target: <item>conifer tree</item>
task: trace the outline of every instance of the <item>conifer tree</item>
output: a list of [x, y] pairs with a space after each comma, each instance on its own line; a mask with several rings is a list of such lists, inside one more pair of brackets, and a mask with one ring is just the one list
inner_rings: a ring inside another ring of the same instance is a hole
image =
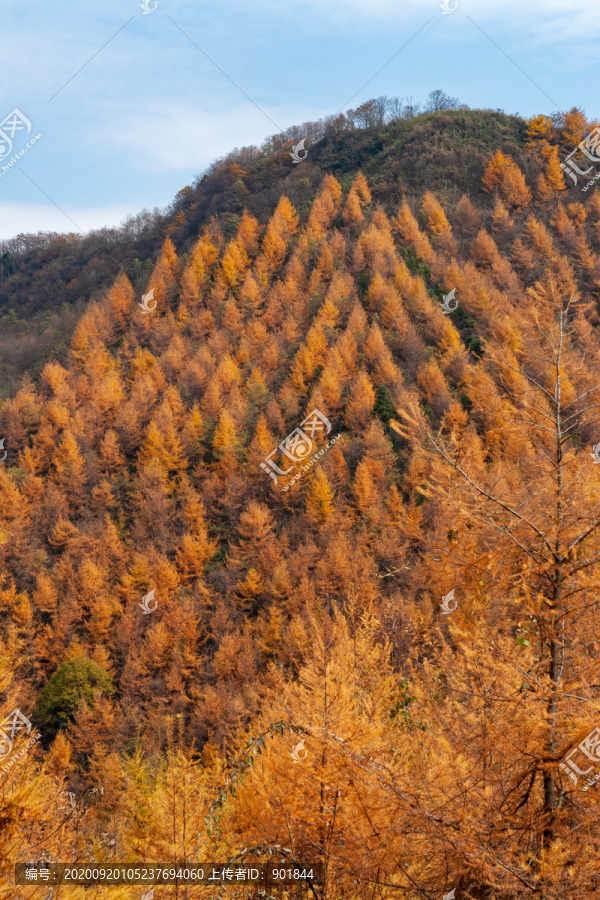
[[475, 208], [469, 198], [463, 194], [456, 208], [453, 219], [453, 223], [455, 228], [459, 233], [468, 235], [473, 234], [478, 230], [480, 222], [480, 218]]
[[316, 466], [314, 474], [310, 481], [306, 492], [305, 501], [305, 508], [307, 516], [311, 521], [320, 524], [324, 524], [331, 518], [333, 511], [333, 501], [334, 495], [329, 486], [327, 478], [321, 466]]
[[362, 370], [358, 375], [351, 390], [350, 398], [347, 403], [344, 416], [347, 426], [353, 430], [358, 430], [365, 427], [368, 424], [375, 401], [375, 392], [366, 371]]
[[362, 172], [359, 172], [356, 177], [349, 192], [344, 208], [342, 217], [345, 225], [356, 225], [364, 220], [363, 206], [368, 205], [371, 201], [371, 193], [369, 189], [367, 181]]
[[528, 122], [526, 143], [529, 145], [535, 145], [543, 141], [548, 141], [551, 135], [552, 129], [552, 120], [543, 114], [541, 114], [531, 118]]
[[499, 196], [508, 207], [519, 209], [528, 205], [531, 199], [531, 193], [520, 170], [511, 157], [503, 154], [499, 149], [485, 166], [482, 183], [484, 190], [495, 193]]
[[567, 189], [565, 184], [562, 170], [560, 166], [560, 160], [558, 154], [558, 150], [554, 145], [549, 155], [545, 173], [545, 179], [550, 189], [554, 195], [559, 194]]
[[562, 123], [560, 127], [560, 133], [561, 143], [570, 150], [574, 149], [582, 140], [587, 126], [587, 120], [583, 111], [576, 107], [573, 107], [564, 114]]
[[[469, 743], [477, 728], [480, 775], [490, 784], [494, 819], [527, 820], [533, 852], [523, 871], [528, 883], [560, 884], [564, 871], [553, 863], [553, 847], [569, 845], [574, 820], [585, 830], [590, 826], [585, 811], [568, 803], [575, 786], [560, 772], [561, 757], [591, 726], [588, 646], [583, 636], [595, 603], [592, 586], [597, 565], [596, 536], [600, 521], [596, 513], [598, 488], [596, 471], [588, 466], [589, 455], [572, 440], [597, 420], [599, 384], [575, 349], [584, 309], [576, 295], [562, 295], [548, 278], [531, 289], [522, 310], [522, 336], [512, 350], [490, 348], [504, 391], [503, 436], [490, 456], [465, 418], [434, 435], [415, 408], [408, 415], [410, 433], [424, 436], [423, 450], [433, 453], [422, 491], [447, 515], [430, 547], [445, 545], [448, 552], [439, 571], [447, 588], [453, 585], [469, 600], [457, 622], [456, 640], [468, 623], [479, 635], [467, 651], [466, 666], [450, 690], [463, 692], [485, 677], [496, 679], [494, 694], [486, 697], [479, 714], [472, 708]], [[511, 696], [513, 726], [504, 715], [497, 719], [497, 727], [510, 730], [511, 777], [504, 789], [500, 789], [498, 758], [485, 749], [503, 743], [499, 733], [491, 730], [494, 713]], [[519, 842], [502, 850], [505, 860], [520, 858]], [[501, 877], [508, 890], [516, 890], [510, 864]], [[487, 659], [478, 667], [476, 654]], [[472, 789], [460, 775], [466, 793]], [[442, 534], [449, 523], [452, 533]]]

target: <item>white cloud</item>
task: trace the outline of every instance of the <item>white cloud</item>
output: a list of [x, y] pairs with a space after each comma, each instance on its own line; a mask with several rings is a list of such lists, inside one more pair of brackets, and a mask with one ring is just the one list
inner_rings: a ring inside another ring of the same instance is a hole
[[146, 109], [116, 111], [111, 118], [111, 125], [100, 133], [91, 135], [92, 142], [108, 136], [111, 148], [131, 154], [138, 170], [151, 172], [167, 170], [198, 173], [216, 158], [229, 152], [235, 147], [260, 145], [268, 135], [276, 133], [280, 130], [305, 121], [314, 121], [328, 113], [314, 108], [290, 109], [263, 107], [264, 112], [249, 103], [214, 111], [206, 110], [185, 101], [156, 100]]
[[[507, 30], [513, 31], [514, 40], [539, 40], [545, 43], [558, 43], [574, 39], [584, 43], [600, 32], [600, 5], [597, 0], [503, 0], [459, 0], [454, 14], [444, 15], [440, 8], [440, 0], [405, 0], [400, 4], [395, 0], [304, 0], [303, 7], [316, 7], [323, 18], [330, 18], [340, 25], [349, 24], [349, 15], [355, 22], [363, 18], [368, 24], [369, 30], [387, 24], [391, 20], [402, 21], [405, 28], [409, 19], [416, 25], [422, 23], [432, 16], [443, 21], [457, 20], [463, 15], [468, 15], [479, 24], [497, 22], [505, 35]], [[294, 15], [287, 0], [263, 0], [261, 6], [280, 9], [281, 15]], [[451, 0], [450, 6], [454, 5], [455, 0]], [[231, 0], [235, 5], [239, 0]], [[422, 20], [417, 23], [417, 16]]]
[[139, 210], [133, 210], [127, 207], [115, 205], [95, 208], [65, 206], [63, 213], [54, 205], [11, 202], [0, 202], [0, 240], [10, 239], [22, 233], [53, 232], [64, 233], [79, 232], [74, 223], [84, 232], [94, 229], [117, 226], [130, 214], [137, 214]]

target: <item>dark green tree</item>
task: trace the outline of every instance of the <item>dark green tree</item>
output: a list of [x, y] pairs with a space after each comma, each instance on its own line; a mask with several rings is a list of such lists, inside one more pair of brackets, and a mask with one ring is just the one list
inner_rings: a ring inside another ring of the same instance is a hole
[[93, 707], [94, 698], [102, 694], [109, 696], [113, 695], [115, 691], [110, 675], [98, 664], [82, 655], [80, 655], [63, 663], [54, 674], [43, 689], [33, 714], [33, 718], [39, 725], [47, 741], [53, 739], [59, 730], [66, 727], [70, 719], [77, 710], [82, 700]]
[[396, 416], [396, 409], [388, 389], [384, 386], [382, 386], [377, 389], [374, 409], [374, 413], [383, 423], [387, 425], [392, 417]]

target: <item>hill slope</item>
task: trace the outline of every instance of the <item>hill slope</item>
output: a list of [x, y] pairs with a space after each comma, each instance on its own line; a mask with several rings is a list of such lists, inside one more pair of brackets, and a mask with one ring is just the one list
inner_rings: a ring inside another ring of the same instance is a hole
[[[316, 895], [422, 897], [455, 889], [471, 897], [590, 896], [597, 890], [597, 792], [581, 790], [598, 768], [593, 735], [570, 769], [564, 760], [595, 726], [598, 712], [597, 580], [600, 485], [597, 446], [600, 344], [595, 300], [600, 272], [600, 199], [593, 193], [569, 204], [556, 153], [566, 134], [541, 121], [530, 123], [521, 167], [500, 151], [469, 180], [476, 207], [440, 165], [440, 191], [378, 205], [364, 173], [347, 182], [326, 173], [301, 216], [284, 193], [264, 225], [249, 210], [211, 219], [185, 253], [167, 236], [147, 281], [145, 309], [125, 272], [83, 312], [62, 365], [53, 360], [0, 409], [7, 457], [0, 469], [0, 679], [3, 717], [17, 707], [41, 731], [42, 741], [0, 770], [0, 898], [34, 896], [35, 887], [11, 887], [11, 864], [32, 859], [185, 862], [266, 857], [327, 865], [326, 885]], [[184, 193], [180, 229], [215, 213], [205, 182], [197, 204]], [[298, 166], [286, 176], [290, 196], [311, 186], [312, 168]], [[252, 183], [227, 160], [211, 177]], [[388, 178], [396, 156], [381, 151], [379, 177]], [[266, 178], [255, 198], [277, 190]]]
[[[289, 154], [291, 140], [268, 141], [263, 148], [247, 148], [215, 163], [200, 181], [183, 189], [166, 212], [141, 213], [119, 229], [105, 229], [85, 235], [25, 235], [1, 245], [0, 306], [0, 397], [13, 394], [25, 370], [36, 375], [50, 358], [63, 362], [73, 328], [90, 298], [99, 297], [121, 270], [125, 271], [138, 293], [144, 288], [166, 234], [172, 238], [179, 254], [189, 252], [202, 229], [214, 215], [227, 238], [233, 233], [245, 205], [265, 225], [283, 192], [288, 194], [304, 222], [320, 181], [328, 171], [340, 178], [346, 191], [359, 168], [368, 175], [375, 197], [391, 215], [404, 193], [418, 197], [427, 186], [434, 190], [443, 187], [453, 200], [475, 188], [475, 203], [481, 194], [478, 184], [484, 159], [499, 147], [512, 154], [522, 166], [524, 121], [503, 114], [474, 111], [448, 111], [417, 116], [385, 125], [366, 127], [346, 123], [329, 124], [301, 166], [292, 164]], [[304, 133], [314, 131], [309, 122]]]

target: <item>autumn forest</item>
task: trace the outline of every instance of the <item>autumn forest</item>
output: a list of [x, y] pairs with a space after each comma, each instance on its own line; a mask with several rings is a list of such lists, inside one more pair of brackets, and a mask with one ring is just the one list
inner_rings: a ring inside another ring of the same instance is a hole
[[[279, 860], [324, 865], [324, 883], [277, 890], [281, 898], [416, 900], [456, 893], [456, 900], [587, 898], [600, 894], [600, 788], [583, 788], [583, 772], [600, 772], [598, 752], [566, 759], [600, 724], [600, 633], [596, 590], [600, 567], [600, 192], [573, 184], [560, 162], [596, 126], [576, 107], [565, 115], [524, 120], [464, 109], [424, 113], [398, 125], [405, 141], [440, 151], [412, 179], [393, 168], [393, 132], [338, 124], [294, 166], [290, 140], [255, 157], [239, 152], [216, 163], [208, 177], [181, 192], [172, 219], [139, 265], [124, 256], [109, 283], [69, 299], [65, 351], [20, 374], [0, 406], [4, 459], [0, 464], [0, 711], [3, 721], [17, 708], [41, 737], [22, 754], [30, 736], [19, 733], [0, 763], [0, 899], [141, 897], [142, 887], [14, 885], [14, 864]], [[302, 472], [277, 448], [316, 411], [322, 415], [312, 433], [316, 460]], [[453, 178], [443, 136], [458, 120], [472, 123], [472, 142]], [[217, 896], [212, 888], [157, 886], [155, 898]], [[26, 251], [13, 251], [14, 281], [25, 278]], [[328, 162], [334, 146], [349, 148], [342, 171]], [[259, 897], [250, 886], [230, 886], [220, 896]]]

